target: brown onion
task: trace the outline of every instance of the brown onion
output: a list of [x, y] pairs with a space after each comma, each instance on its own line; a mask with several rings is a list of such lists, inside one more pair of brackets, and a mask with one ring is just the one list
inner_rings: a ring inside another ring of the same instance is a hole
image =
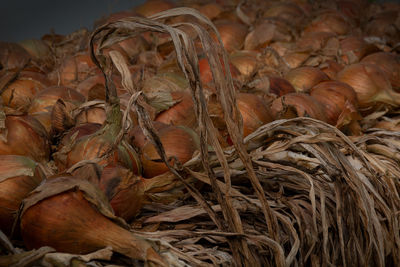
[[344, 67], [344, 66], [332, 60], [328, 60], [320, 65], [319, 68], [321, 70], [332, 80], [336, 80], [337, 78], [337, 73], [343, 69]]
[[219, 16], [223, 9], [219, 4], [211, 2], [200, 6], [198, 9], [200, 13], [201, 13], [207, 17], [211, 20]]
[[339, 117], [344, 110], [347, 102], [355, 107], [357, 106], [357, 96], [353, 88], [347, 84], [337, 81], [324, 81], [315, 86], [311, 90], [310, 95], [323, 105], [325, 114], [327, 119], [327, 122], [332, 125], [336, 125]]
[[129, 232], [121, 220], [114, 216], [108, 203], [103, 194], [93, 185], [88, 181], [68, 176], [62, 176], [50, 179], [34, 190], [28, 198], [24, 200], [24, 204], [21, 214], [21, 232], [26, 246], [30, 249], [50, 246], [60, 252], [79, 254], [94, 252], [107, 246], [111, 246], [113, 250], [129, 257], [149, 262], [149, 264], [154, 264], [164, 266], [164, 262], [148, 241]]
[[293, 37], [287, 25], [281, 22], [268, 20], [266, 19], [258, 25], [246, 36], [244, 46], [244, 50], [258, 50], [264, 48], [269, 45], [273, 41], [278, 41], [289, 42], [293, 40]]
[[369, 55], [362, 59], [362, 62], [374, 64], [380, 68], [386, 74], [390, 81], [394, 89], [400, 90], [400, 55], [392, 53], [383, 52], [379, 52]]
[[115, 135], [105, 130], [103, 133], [100, 129], [99, 133], [95, 133], [83, 136], [77, 139], [73, 136], [63, 142], [64, 146], [53, 156], [60, 172], [83, 160], [90, 160], [99, 159], [99, 165], [103, 166], [112, 163], [119, 163], [137, 173], [141, 168], [139, 160], [135, 150], [123, 139], [119, 144], [114, 144], [115, 140]]
[[[130, 130], [128, 134], [129, 142], [135, 147], [141, 149], [146, 144], [148, 140], [145, 136], [142, 130], [139, 125], [137, 125]], [[170, 127], [172, 126], [161, 122], [155, 121], [151, 123], [153, 123], [153, 126], [157, 132], [164, 128]]]
[[149, 17], [154, 14], [170, 9], [175, 7], [175, 3], [164, 0], [147, 0], [146, 2], [134, 8], [134, 10], [136, 13], [145, 17]]
[[197, 124], [196, 117], [194, 111], [194, 103], [192, 97], [190, 93], [185, 91], [181, 91], [179, 92], [171, 92], [171, 96], [174, 101], [177, 101], [177, 103], [167, 109], [168, 110], [163, 111], [156, 116], [155, 121], [156, 121], [177, 126], [182, 125], [180, 126], [185, 126], [191, 128], [195, 128]]
[[38, 162], [44, 163], [49, 160], [50, 148], [47, 132], [40, 123], [34, 118], [30, 116], [7, 116], [5, 120], [6, 132], [1, 131], [3, 138], [0, 139], [0, 155], [20, 155], [29, 157]]
[[27, 51], [19, 45], [14, 43], [12, 43], [0, 42], [0, 70], [4, 69], [5, 70], [11, 70], [18, 69], [23, 67], [27, 64], [31, 57]]
[[52, 106], [56, 103], [58, 99], [62, 99], [65, 103], [66, 102], [70, 103], [76, 106], [84, 102], [86, 98], [81, 94], [75, 90], [67, 87], [61, 86], [52, 86], [38, 93], [33, 100], [28, 112], [30, 114], [41, 112], [51, 111]]
[[309, 95], [302, 93], [291, 93], [283, 96], [274, 100], [271, 107], [271, 111], [275, 119], [286, 119], [298, 117], [309, 117], [317, 119], [323, 121], [327, 121], [324, 109], [320, 103], [316, 99]]
[[238, 94], [236, 99], [238, 108], [241, 114], [243, 121], [243, 136], [245, 137], [256, 130], [261, 126], [274, 120], [272, 116], [269, 108], [263, 101], [259, 96], [252, 94], [242, 93]]
[[308, 32], [310, 33], [306, 33], [296, 41], [297, 48], [306, 50], [317, 51], [323, 49], [327, 43], [330, 39], [335, 38], [336, 34], [331, 32]]
[[329, 77], [323, 72], [318, 68], [310, 67], [298, 67], [300, 68], [293, 69], [288, 72], [285, 76], [285, 79], [289, 81], [293, 86], [296, 90], [298, 92], [306, 92], [308, 91], [314, 86], [322, 81], [329, 80]]
[[111, 164], [106, 166], [102, 169], [99, 184], [100, 189], [105, 193], [116, 216], [120, 217], [127, 221], [129, 221], [137, 215], [142, 206], [144, 198], [144, 190], [145, 188], [143, 180], [141, 177], [135, 175], [129, 170], [120, 165]]
[[[213, 79], [212, 72], [207, 58], [203, 58], [199, 60], [199, 64], [200, 78], [202, 82], [202, 83], [206, 84], [211, 82]], [[239, 72], [237, 68], [231, 63], [229, 61], [229, 67], [231, 74], [234, 79], [238, 77], [239, 76]], [[222, 59], [220, 59], [223, 71], [225, 75], [225, 68]]]
[[297, 4], [288, 2], [279, 2], [277, 3], [273, 3], [269, 5], [269, 6], [265, 8], [262, 17], [265, 18], [272, 17], [277, 18], [295, 27], [301, 25], [302, 22], [304, 18], [305, 18], [304, 13]]
[[295, 91], [295, 89], [290, 82], [283, 78], [277, 77], [269, 77], [269, 81], [270, 85], [269, 84], [270, 89], [270, 93], [274, 94], [279, 97], [280, 96], [290, 93], [294, 93]]
[[[56, 84], [58, 84], [58, 78], [61, 85], [75, 87], [77, 84], [98, 71], [98, 70], [95, 66], [90, 57], [86, 52], [82, 54], [76, 54], [75, 56], [71, 56], [65, 59], [59, 69], [49, 77]], [[57, 77], [59, 73], [59, 78]]]
[[325, 11], [319, 15], [304, 29], [303, 33], [316, 32], [327, 32], [334, 33], [340, 35], [347, 34], [350, 30], [350, 25], [342, 13], [335, 11]]
[[94, 103], [93, 105], [83, 106], [79, 107], [78, 109], [74, 110], [75, 116], [75, 121], [77, 125], [81, 124], [90, 123], [96, 123], [102, 125], [105, 123], [106, 119], [106, 112], [104, 106], [104, 104]]
[[254, 73], [257, 69], [258, 64], [257, 57], [258, 53], [254, 51], [247, 51], [244, 50], [240, 51], [234, 52], [229, 56], [230, 61], [245, 78], [247, 78], [254, 74]]
[[348, 84], [354, 89], [357, 94], [358, 104], [360, 108], [367, 108], [379, 103], [384, 103], [396, 106], [400, 105], [400, 94], [394, 92], [390, 83], [384, 72], [376, 65], [367, 63], [356, 63], [348, 66], [338, 73], [338, 80]]
[[[45, 76], [37, 72], [27, 71], [21, 71], [17, 76], [15, 80], [11, 82], [8, 86], [2, 89], [1, 97], [4, 105], [11, 108], [22, 112], [26, 112], [30, 105], [32, 100], [37, 93], [47, 87], [49, 84]], [[3, 76], [1, 79], [7, 78]], [[9, 73], [15, 75], [17, 74], [11, 73]]]
[[[199, 140], [195, 140], [198, 138], [194, 132], [188, 128], [172, 126], [164, 128], [159, 131], [159, 136], [167, 157], [168, 157], [170, 165], [176, 164], [178, 160], [182, 164], [190, 160], [197, 149]], [[143, 176], [149, 178], [159, 175], [168, 171], [168, 167], [161, 160], [154, 145], [148, 141], [143, 147], [141, 151], [141, 159], [143, 167]]]
[[362, 39], [362, 38], [354, 36], [348, 36], [340, 41], [340, 47], [342, 56], [342, 60], [347, 64], [351, 64], [355, 63], [359, 61], [365, 56], [374, 52], [378, 51], [378, 49], [375, 45], [371, 44], [369, 44]]
[[0, 228], [6, 235], [10, 234], [18, 211], [23, 199], [45, 179], [45, 176], [38, 166], [38, 164], [29, 158], [21, 156], [11, 155], [0, 155]]
[[399, 16], [399, 12], [396, 10], [388, 10], [390, 11], [385, 11], [375, 15], [373, 19], [368, 22], [365, 28], [365, 34], [368, 36], [375, 36], [380, 38], [386, 41], [390, 45], [394, 45], [400, 41], [400, 31], [399, 27], [395, 23]]
[[51, 51], [50, 48], [44, 41], [35, 39], [28, 39], [30, 40], [26, 40], [19, 42], [19, 45], [23, 47], [31, 56], [33, 58], [40, 61], [49, 60], [50, 55]]
[[[237, 23], [228, 21], [229, 22], [216, 22], [215, 25], [217, 29], [220, 34], [223, 45], [227, 52], [230, 53], [234, 51], [239, 50], [243, 47], [244, 41], [248, 32], [247, 27], [241, 23]], [[211, 34], [215, 41], [217, 42], [217, 39], [214, 33]]]

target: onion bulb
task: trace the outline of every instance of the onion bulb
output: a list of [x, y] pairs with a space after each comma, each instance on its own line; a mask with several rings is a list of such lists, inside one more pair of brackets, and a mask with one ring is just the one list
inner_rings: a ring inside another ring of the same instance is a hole
[[5, 123], [6, 129], [1, 130], [2, 138], [0, 140], [0, 155], [20, 155], [28, 157], [40, 163], [45, 163], [49, 161], [50, 147], [48, 137], [46, 131], [41, 124], [41, 123], [31, 116], [25, 115], [27, 116], [6, 116]]
[[176, 92], [171, 92], [171, 96], [174, 101], [177, 101], [177, 103], [165, 110], [160, 113], [156, 116], [155, 121], [156, 121], [177, 126], [182, 125], [180, 126], [185, 126], [191, 128], [195, 128], [197, 124], [196, 117], [194, 111], [194, 104], [191, 96], [189, 92], [183, 91]]
[[45, 179], [45, 176], [38, 166], [38, 164], [29, 158], [15, 155], [0, 155], [0, 229], [7, 235], [11, 234], [12, 227], [21, 203], [23, 199]]
[[134, 8], [134, 11], [138, 14], [144, 17], [150, 17], [150, 16], [155, 14], [175, 7], [175, 3], [164, 0], [147, 0], [146, 2]]
[[323, 105], [324, 110], [328, 123], [332, 125], [336, 125], [339, 117], [346, 107], [346, 102], [350, 102], [347, 105], [352, 105], [357, 108], [357, 96], [353, 88], [347, 84], [337, 81], [326, 81], [320, 83], [312, 88], [310, 94], [314, 98]]
[[394, 92], [390, 83], [384, 72], [379, 67], [374, 64], [366, 63], [356, 63], [348, 66], [338, 73], [338, 80], [352, 86], [357, 95], [359, 108], [367, 108], [373, 106], [377, 103], [385, 103], [394, 106], [400, 105], [400, 94]]
[[319, 69], [314, 67], [298, 67], [300, 68], [293, 69], [288, 72], [285, 76], [285, 79], [289, 81], [293, 86], [296, 90], [298, 92], [305, 92], [309, 91], [312, 87], [321, 82], [329, 79], [327, 75]]
[[27, 64], [31, 57], [27, 51], [19, 45], [15, 43], [12, 43], [0, 42], [0, 70], [12, 70], [19, 69], [23, 67]]
[[[228, 21], [229, 22], [216, 22], [215, 25], [217, 29], [220, 34], [223, 45], [227, 52], [230, 53], [234, 51], [239, 50], [243, 47], [244, 41], [248, 32], [247, 30], [247, 26], [244, 25], [240, 23]], [[214, 33], [211, 34], [211, 35], [217, 43], [217, 39]]]
[[[198, 148], [198, 143], [199, 141], [197, 135], [191, 130], [189, 128], [183, 127], [170, 126], [159, 130], [159, 136], [167, 157], [169, 160], [169, 164], [174, 165], [178, 161], [183, 164], [192, 158], [193, 154]], [[149, 178], [159, 175], [168, 171], [168, 168], [161, 159], [154, 145], [149, 140], [143, 147], [141, 151], [141, 158], [143, 169], [143, 173], [144, 177]]]
[[94, 252], [107, 246], [111, 246], [113, 250], [134, 259], [145, 261], [149, 263], [164, 266], [164, 262], [148, 241], [135, 235], [127, 230], [125, 225], [121, 220], [114, 216], [105, 197], [96, 187], [86, 180], [78, 179], [71, 176], [61, 176], [48, 180], [37, 188], [25, 199], [21, 215], [21, 232], [25, 245], [30, 249], [39, 248], [43, 246], [50, 246], [60, 252], [79, 254]]
[[369, 63], [374, 64], [377, 66], [386, 74], [392, 85], [395, 90], [400, 90], [400, 55], [392, 53], [384, 52], [377, 52], [379, 53], [374, 53], [369, 55], [362, 59], [363, 64], [364, 63]]
[[334, 33], [339, 35], [343, 35], [347, 34], [350, 30], [350, 25], [347, 20], [345, 16], [341, 13], [337, 11], [332, 11], [330, 10], [323, 12], [319, 15], [304, 29], [303, 33], [316, 32], [325, 32]]
[[[15, 110], [22, 112], [26, 112], [30, 105], [32, 100], [37, 93], [47, 87], [49, 83], [44, 75], [37, 72], [27, 71], [21, 71], [18, 75], [15, 80], [11, 82], [8, 86], [2, 89], [1, 96], [4, 105]], [[10, 75], [16, 75], [15, 73], [11, 72], [0, 78], [1, 80], [6, 79]]]
[[323, 121], [327, 121], [326, 115], [324, 110], [322, 106], [316, 99], [311, 96], [304, 93], [290, 93], [278, 98], [274, 100], [271, 107], [271, 111], [275, 119], [286, 119], [298, 117], [309, 117]]

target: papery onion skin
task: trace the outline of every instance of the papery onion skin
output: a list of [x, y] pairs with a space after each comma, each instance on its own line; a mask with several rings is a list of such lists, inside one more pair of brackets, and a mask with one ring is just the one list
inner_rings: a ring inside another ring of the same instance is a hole
[[344, 16], [340, 12], [334, 11], [326, 11], [321, 14], [303, 30], [304, 33], [315, 32], [327, 32], [334, 33], [339, 35], [343, 35], [347, 34], [350, 30], [350, 25]]
[[[230, 22], [223, 22], [215, 23], [217, 29], [220, 34], [223, 45], [227, 52], [230, 53], [234, 51], [239, 50], [243, 47], [244, 41], [248, 32], [246, 26], [240, 23]], [[218, 41], [215, 35], [216, 34], [211, 34], [216, 43]]]
[[138, 14], [143, 16], [144, 17], [148, 17], [152, 15], [175, 7], [175, 4], [172, 2], [164, 0], [147, 0], [146, 2], [134, 8], [134, 11]]
[[51, 107], [56, 103], [59, 98], [66, 102], [70, 102], [78, 105], [85, 101], [85, 97], [74, 89], [62, 86], [53, 86], [39, 92], [35, 97], [32, 102], [31, 106], [29, 108], [28, 113], [31, 114], [41, 112], [46, 112], [51, 111]]
[[310, 94], [313, 97], [323, 105], [324, 111], [327, 118], [327, 122], [332, 125], [336, 125], [338, 119], [340, 115], [344, 109], [347, 101], [349, 101], [353, 106], [357, 107], [357, 96], [353, 88], [347, 84], [341, 82], [335, 81], [326, 81], [318, 84], [311, 89]]
[[283, 78], [277, 77], [269, 77], [270, 87], [270, 93], [277, 95], [279, 97], [289, 93], [293, 93], [297, 91], [295, 89], [290, 82]]
[[50, 146], [48, 136], [46, 131], [41, 124], [41, 123], [31, 116], [25, 115], [27, 116], [6, 116], [5, 124], [7, 131], [7, 139], [4, 141], [0, 139], [0, 155], [20, 155], [28, 157], [40, 163], [45, 163], [49, 160]]
[[144, 197], [144, 184], [141, 178], [135, 175], [129, 170], [120, 165], [111, 164], [103, 168], [100, 179], [99, 184], [100, 189], [105, 193], [116, 216], [120, 217], [129, 222], [131, 220], [137, 215], [143, 205]]
[[296, 92], [308, 92], [312, 87], [321, 82], [327, 80], [329, 80], [329, 77], [323, 72], [320, 69], [312, 67], [298, 67], [300, 68], [293, 69], [288, 72], [285, 76], [285, 79], [289, 81], [293, 86], [296, 90]]
[[[182, 164], [183, 164], [192, 158], [193, 154], [198, 148], [198, 140], [195, 141], [196, 135], [187, 128], [171, 126], [160, 130], [159, 135], [160, 139], [170, 163], [172, 165], [178, 160]], [[141, 160], [143, 168], [143, 177], [150, 178], [159, 175], [168, 171], [168, 167], [163, 163], [154, 146], [149, 140], [143, 147], [141, 151]]]
[[45, 246], [50, 246], [60, 252], [76, 254], [87, 254], [109, 246], [115, 251], [134, 259], [144, 260], [154, 264], [164, 266], [164, 262], [154, 250], [149, 242], [123, 228], [123, 223], [114, 216], [105, 198], [98, 189], [88, 181], [80, 180], [71, 176], [58, 176], [48, 181], [35, 190], [24, 202], [24, 208], [21, 213], [21, 231], [24, 242], [28, 249], [33, 249]]
[[18, 69], [23, 67], [27, 64], [31, 57], [27, 51], [19, 45], [15, 43], [0, 42], [0, 69], [9, 70], [13, 70]]
[[356, 63], [348, 66], [338, 73], [338, 80], [348, 84], [354, 89], [357, 94], [358, 104], [360, 108], [370, 108], [377, 103], [386, 103], [397, 107], [400, 103], [399, 95], [393, 91], [390, 82], [383, 71], [379, 67], [374, 64], [364, 63]]
[[[139, 125], [138, 125], [134, 127], [129, 131], [128, 136], [130, 144], [135, 147], [141, 149], [146, 144], [148, 140], [145, 136], [142, 130]], [[170, 127], [172, 126], [158, 121], [153, 121], [153, 126], [157, 132], [165, 128]]]
[[362, 59], [362, 63], [368, 63], [375, 64], [386, 74], [395, 90], [400, 90], [400, 55], [392, 53], [384, 52], [377, 52], [379, 53], [374, 53], [369, 55]]
[[322, 121], [327, 122], [327, 119], [324, 110], [322, 106], [316, 99], [309, 95], [304, 93], [291, 93], [283, 96], [274, 100], [271, 106], [271, 111], [275, 119], [286, 119], [305, 116], [317, 119]]
[[241, 93], [237, 95], [237, 105], [242, 117], [243, 121], [243, 136], [245, 137], [256, 130], [261, 126], [274, 120], [272, 116], [269, 108], [263, 101], [259, 96], [253, 94]]
[[1, 96], [4, 105], [14, 109], [22, 112], [26, 112], [30, 105], [32, 100], [37, 93], [42, 90], [47, 86], [38, 81], [31, 79], [25, 79], [21, 78], [16, 80], [9, 85], [2, 91]]
[[63, 62], [59, 69], [60, 81], [61, 85], [75, 87], [78, 83], [82, 81], [98, 70], [95, 66], [90, 57], [89, 54], [83, 53], [85, 54], [77, 54], [73, 56], [66, 58]]
[[172, 92], [171, 95], [174, 100], [179, 102], [173, 106], [166, 110], [160, 113], [156, 116], [155, 121], [156, 121], [177, 126], [182, 125], [180, 126], [185, 126], [191, 128], [196, 128], [197, 122], [194, 110], [194, 103], [192, 98], [189, 92], [182, 91], [180, 92]]
[[0, 180], [0, 228], [6, 235], [10, 235], [18, 211], [23, 199], [46, 178], [43, 173], [34, 161], [24, 156], [8, 155], [0, 155], [0, 171], [1, 175]]

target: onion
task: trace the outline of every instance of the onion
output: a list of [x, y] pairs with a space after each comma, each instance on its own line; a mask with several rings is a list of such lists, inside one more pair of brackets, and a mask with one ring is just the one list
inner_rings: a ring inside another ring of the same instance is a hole
[[[30, 105], [32, 100], [37, 93], [47, 87], [49, 83], [44, 75], [36, 72], [26, 71], [21, 71], [17, 76], [16, 79], [7, 86], [2, 89], [1, 97], [4, 105], [18, 111], [22, 112], [26, 112]], [[1, 76], [1, 80], [5, 79], [9, 75], [17, 75], [15, 73], [10, 73], [2, 77]]]
[[[183, 164], [192, 158], [193, 155], [199, 146], [196, 134], [191, 130], [189, 128], [183, 127], [170, 126], [162, 129], [159, 132], [159, 136], [170, 164], [172, 165], [177, 163], [177, 161]], [[143, 147], [141, 151], [141, 158], [143, 169], [143, 176], [149, 178], [159, 175], [168, 171], [168, 167], [161, 160], [154, 145], [148, 141]]]
[[134, 8], [134, 10], [136, 13], [145, 17], [149, 17], [152, 15], [175, 7], [175, 4], [171, 2], [164, 0], [147, 0], [146, 2]]
[[185, 126], [191, 128], [195, 128], [197, 124], [196, 117], [194, 111], [194, 103], [191, 94], [185, 91], [179, 92], [171, 92], [172, 99], [178, 103], [168, 108], [167, 110], [163, 111], [156, 116], [155, 121], [156, 121], [177, 126], [182, 125], [180, 126]]
[[53, 86], [41, 91], [37, 94], [33, 100], [28, 112], [30, 114], [41, 112], [46, 112], [51, 111], [52, 106], [56, 103], [58, 99], [62, 99], [64, 102], [68, 102], [76, 106], [77, 106], [85, 101], [85, 97], [81, 94], [75, 90], [67, 87], [61, 86]]
[[274, 41], [278, 41], [289, 42], [293, 40], [291, 32], [287, 27], [287, 25], [281, 22], [277, 21], [273, 21], [266, 19], [256, 26], [253, 31], [248, 34], [245, 39], [244, 48], [246, 50], [258, 50], [264, 48]]
[[274, 94], [279, 97], [280, 96], [290, 93], [294, 93], [295, 91], [295, 89], [290, 82], [283, 78], [277, 77], [269, 77], [269, 81], [270, 93]]
[[27, 64], [30, 59], [30, 56], [28, 52], [18, 44], [12, 43], [0, 42], [0, 70], [5, 69], [3, 70], [8, 70], [19, 69], [23, 67]]
[[127, 221], [132, 220], [139, 212], [142, 206], [144, 198], [144, 182], [140, 177], [136, 176], [129, 170], [119, 165], [110, 164], [104, 167], [101, 173], [99, 184], [100, 189], [105, 193], [116, 216], [120, 217]]
[[268, 106], [263, 102], [261, 98], [253, 94], [241, 93], [237, 95], [237, 105], [243, 119], [243, 136], [245, 137], [256, 130], [261, 126], [272, 121], [273, 117], [271, 116], [271, 112]]
[[[223, 45], [227, 52], [230, 53], [234, 51], [239, 50], [243, 47], [244, 41], [248, 32], [247, 27], [244, 25], [240, 23], [228, 21], [229, 22], [215, 22], [215, 25], [217, 29], [220, 34]], [[217, 43], [217, 39], [214, 33], [211, 34], [211, 35]]]
[[89, 105], [89, 106], [86, 105], [75, 110], [74, 109], [75, 117], [75, 121], [77, 125], [81, 124], [90, 123], [94, 123], [102, 125], [105, 123], [106, 119], [106, 112], [104, 108], [104, 104], [94, 103], [93, 105]]
[[254, 51], [247, 51], [243, 50], [241, 51], [233, 52], [230, 56], [229, 58], [232, 65], [236, 67], [236, 68], [240, 73], [242, 75], [246, 78], [249, 78], [257, 69], [258, 64], [259, 64], [257, 59], [258, 53]]
[[327, 61], [326, 61], [319, 66], [319, 69], [323, 71], [331, 80], [336, 80], [337, 78], [337, 73], [343, 69], [345, 67], [335, 61], [329, 60]]
[[[137, 148], [142, 149], [145, 144], [146, 144], [148, 140], [145, 136], [142, 130], [139, 125], [137, 125], [130, 130], [128, 134], [128, 137], [130, 141], [130, 144]], [[164, 128], [170, 127], [172, 126], [161, 122], [155, 121], [153, 122], [152, 122], [154, 127], [156, 131], [159, 131]]]
[[32, 39], [28, 39], [30, 40], [25, 40], [18, 43], [21, 46], [30, 54], [30, 56], [36, 60], [43, 61], [49, 61], [51, 52], [50, 48], [44, 41], [40, 40]]
[[119, 163], [137, 173], [140, 169], [140, 163], [135, 151], [125, 140], [121, 140], [120, 144], [114, 145], [116, 135], [99, 130], [99, 132], [83, 136], [77, 139], [73, 136], [63, 141], [64, 146], [56, 153], [54, 155], [55, 161], [59, 170], [62, 171], [83, 160], [90, 160], [99, 159], [99, 165], [104, 166], [111, 163]]
[[13, 155], [0, 155], [0, 174], [1, 172], [0, 181], [0, 228], [7, 236], [11, 233], [13, 224], [23, 199], [46, 178], [38, 166], [38, 164], [32, 160], [26, 157]]
[[374, 64], [380, 68], [387, 76], [391, 83], [394, 89], [400, 90], [400, 55], [391, 53], [381, 52], [380, 52], [369, 55], [362, 59], [362, 63], [369, 63]]
[[369, 44], [362, 39], [362, 38], [354, 36], [348, 36], [340, 41], [340, 45], [342, 57], [343, 61], [347, 64], [351, 64], [359, 62], [363, 57], [374, 52], [378, 51], [378, 49], [375, 45], [371, 44]]
[[330, 10], [328, 10], [323, 12], [319, 15], [304, 29], [303, 33], [316, 32], [325, 32], [334, 33], [339, 35], [343, 35], [347, 34], [350, 30], [350, 25], [341, 12]]
[[[75, 89], [77, 91], [86, 97], [86, 99], [91, 100], [105, 100], [105, 82], [104, 75], [100, 74], [96, 75], [94, 75], [89, 77], [78, 84]], [[121, 83], [121, 79], [118, 75], [114, 75], [113, 74], [112, 79], [116, 87], [117, 91], [119, 95], [125, 92], [125, 91], [122, 87]]]
[[[253, 94], [245, 93], [240, 93], [236, 95], [237, 106], [242, 117], [243, 121], [243, 135], [244, 137], [248, 135], [253, 132], [261, 126], [272, 121], [273, 119], [271, 112], [269, 108], [262, 98], [257, 95]], [[215, 98], [211, 98], [208, 103], [208, 108], [209, 112], [214, 124], [217, 128], [221, 129], [225, 129], [225, 123], [222, 109], [219, 102], [217, 102]]]
[[[199, 60], [199, 64], [200, 78], [201, 82], [204, 84], [210, 83], [213, 79], [211, 70], [207, 58], [203, 58]], [[233, 64], [229, 62], [229, 67], [231, 74], [234, 79], [238, 77], [239, 75], [239, 71]], [[225, 75], [225, 68], [222, 59], [220, 59], [223, 71]]]
[[309, 117], [317, 119], [326, 122], [327, 120], [324, 109], [320, 103], [316, 99], [309, 95], [302, 93], [290, 93], [285, 95], [274, 100], [271, 107], [271, 111], [275, 119], [287, 119], [297, 117]]
[[269, 4], [271, 5], [267, 7], [266, 7], [264, 12], [263, 13], [262, 18], [266, 18], [270, 17], [277, 18], [284, 21], [286, 23], [295, 27], [301, 25], [302, 22], [304, 18], [305, 18], [304, 13], [298, 5], [294, 3], [286, 2], [280, 2], [276, 3]]
[[1, 133], [4, 137], [0, 139], [0, 155], [20, 155], [28, 157], [40, 163], [45, 163], [49, 161], [50, 147], [47, 132], [40, 123], [34, 118], [30, 116], [7, 116], [5, 120], [6, 134], [4, 129]]
[[322, 50], [326, 45], [329, 40], [336, 37], [336, 34], [331, 32], [309, 32], [307, 33], [306, 33], [301, 37], [297, 40], [296, 45], [298, 49], [302, 49], [306, 50], [317, 51]]
[[[88, 53], [81, 54], [77, 54], [74, 56], [67, 57], [63, 62], [58, 71], [59, 73], [60, 81], [61, 85], [75, 87], [77, 84], [98, 71], [91, 59]], [[58, 74], [52, 79], [56, 84], [57, 82]]]
[[389, 11], [385, 11], [374, 16], [372, 20], [368, 22], [365, 28], [365, 34], [368, 36], [375, 36], [380, 38], [386, 41], [390, 45], [394, 45], [400, 41], [400, 29], [395, 23], [399, 16], [399, 12], [395, 10], [391, 10]]
[[200, 13], [201, 13], [207, 17], [211, 20], [219, 16], [221, 13], [223, 9], [219, 4], [211, 2], [200, 6], [198, 9]]
[[289, 81], [293, 86], [297, 92], [306, 92], [308, 91], [314, 86], [322, 81], [329, 80], [329, 77], [323, 72], [320, 69], [312, 67], [298, 67], [300, 68], [293, 69], [288, 72], [285, 76], [285, 79]]
[[29, 249], [38, 248], [45, 246], [50, 246], [60, 252], [79, 254], [89, 253], [100, 249], [109, 246], [115, 251], [131, 258], [146, 261], [150, 264], [158, 264], [162, 266], [165, 264], [149, 242], [123, 228], [124, 224], [114, 216], [103, 194], [93, 185], [87, 181], [67, 176], [61, 176], [47, 181], [33, 191], [29, 197], [24, 200], [24, 205], [21, 214], [21, 231], [24, 242]]
[[354, 89], [357, 94], [358, 104], [360, 108], [367, 108], [379, 103], [384, 103], [396, 106], [400, 105], [400, 94], [393, 92], [390, 82], [383, 71], [380, 68], [373, 64], [365, 63], [358, 63], [347, 66], [338, 74], [338, 80], [348, 84]]
[[310, 94], [313, 97], [324, 106], [324, 110], [328, 123], [332, 125], [336, 125], [339, 117], [344, 110], [347, 102], [357, 108], [357, 96], [353, 88], [347, 84], [337, 81], [326, 81], [320, 83], [312, 88]]

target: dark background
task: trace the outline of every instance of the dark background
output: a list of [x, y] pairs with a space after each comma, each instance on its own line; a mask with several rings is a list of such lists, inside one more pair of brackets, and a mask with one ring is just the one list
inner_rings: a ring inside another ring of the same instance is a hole
[[114, 12], [120, 11], [131, 8], [146, 1], [142, 0], [83, 0], [79, 1], [57, 0], [1, 0], [0, 23], [0, 41], [4, 41], [15, 42], [34, 38], [38, 39], [43, 35], [50, 32], [52, 28], [57, 34], [67, 34], [84, 27], [91, 29], [95, 20]]

